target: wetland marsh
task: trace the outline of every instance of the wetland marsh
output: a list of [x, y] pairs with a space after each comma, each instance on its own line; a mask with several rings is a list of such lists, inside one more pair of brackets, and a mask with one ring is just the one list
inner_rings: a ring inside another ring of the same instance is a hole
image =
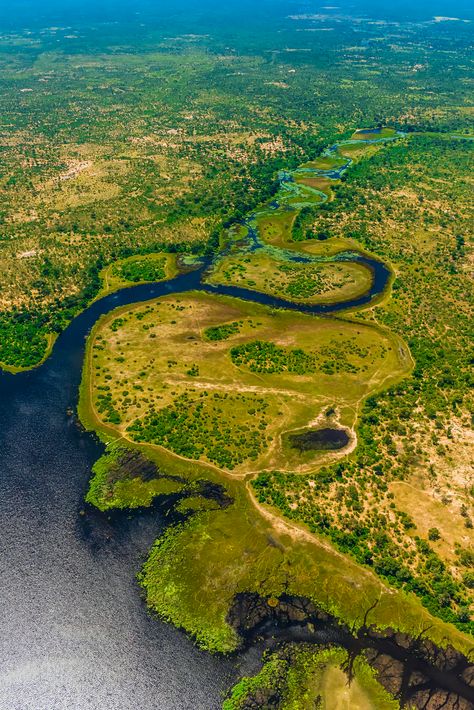
[[[265, 466], [305, 470], [325, 462], [332, 452], [296, 451], [277, 435], [309, 423], [311, 417], [332, 411], [332, 420], [353, 429], [357, 410], [354, 405], [376, 388], [398, 378], [413, 367], [406, 347], [399, 338], [375, 325], [346, 318], [318, 317], [317, 313], [340, 312], [361, 300], [301, 306], [283, 301], [264, 293], [233, 287], [214, 287], [201, 283], [206, 265], [158, 284], [132, 286], [95, 302], [58, 340], [50, 360], [36, 372], [13, 376], [7, 375], [9, 388], [23, 388], [22, 381], [60, 375], [67, 362], [72, 369], [64, 372], [71, 402], [80, 367], [81, 334], [93, 325], [86, 356], [80, 409], [82, 421], [109, 443], [91, 485], [87, 500], [103, 510], [121, 509], [152, 510], [157, 496], [185, 496], [180, 504], [190, 519], [175, 523], [157, 540], [140, 577], [148, 605], [164, 618], [192, 634], [201, 647], [216, 651], [234, 650], [240, 643], [236, 629], [229, 625], [228, 615], [237, 594], [253, 592], [276, 603], [283, 592], [309, 599], [337, 622], [359, 628], [373, 599], [379, 600], [371, 613], [371, 622], [380, 629], [395, 627], [411, 635], [432, 625], [427, 636], [442, 646], [446, 639], [467, 654], [466, 638], [429, 616], [416, 600], [389, 589], [376, 576], [299, 526], [287, 522], [274, 510], [262, 507], [249, 485], [239, 479]], [[133, 476], [133, 469], [111, 465], [128, 437], [132, 448], [134, 437], [156, 469], [144, 475]], [[202, 480], [224, 487], [230, 503], [222, 505], [202, 497]], [[385, 292], [390, 278], [385, 266], [362, 299], [367, 304]], [[194, 440], [193, 448], [182, 449], [182, 428], [198, 433], [205, 413], [210, 428]], [[48, 675], [44, 680], [44, 693], [54, 693], [54, 682]], [[352, 591], [354, 582], [362, 591], [356, 604]], [[184, 396], [186, 406], [173, 409]], [[275, 305], [287, 305], [285, 310], [275, 310]], [[246, 565], [235, 565], [242, 555]], [[179, 420], [184, 410], [188, 423]]]
[[[344, 455], [352, 433], [352, 445], [356, 447], [355, 428], [359, 412], [368, 396], [400, 381], [414, 366], [407, 346], [388, 330], [350, 316], [317, 318], [318, 313], [342, 312], [359, 305], [362, 297], [320, 304], [284, 302], [263, 287], [252, 289], [203, 283], [194, 291], [114, 311], [97, 322], [89, 341], [80, 404], [81, 420], [108, 441], [108, 449], [92, 481], [89, 499], [101, 508], [148, 506], [155, 496], [169, 491], [169, 475], [174, 476], [172, 487], [188, 496], [193, 516], [171, 528], [156, 542], [139, 578], [149, 606], [165, 619], [189, 631], [201, 647], [213, 651], [233, 650], [241, 643], [228, 617], [236, 596], [253, 593], [278, 609], [283, 592], [308, 600], [340, 623], [361, 629], [369, 606], [373, 626], [388, 634], [392, 628], [411, 636], [416, 629], [440, 647], [449, 642], [468, 653], [468, 640], [428, 614], [414, 597], [393, 591], [368, 570], [361, 569], [309, 531], [280, 517], [273, 506], [267, 506], [266, 480], [276, 479], [283, 487], [286, 478], [309, 472], [311, 489], [324, 488], [331, 480], [332, 457]], [[236, 258], [242, 249], [246, 260], [267, 256], [267, 247], [252, 224], [230, 228], [221, 260]], [[113, 464], [124, 442], [146, 452], [160, 473], [150, 480], [131, 478]], [[306, 247], [315, 252], [314, 242], [284, 244], [280, 234], [273, 255], [307, 265]], [[224, 506], [208, 504], [195, 491], [203, 479], [224, 486], [230, 498]], [[374, 277], [362, 298], [363, 305], [388, 294], [389, 271], [384, 267], [382, 283]], [[331, 264], [344, 242], [316, 250], [319, 263]], [[206, 265], [184, 277], [196, 285], [202, 273], [207, 281], [214, 268]], [[357, 604], [349, 589], [357, 578], [360, 590]], [[324, 417], [343, 429], [323, 429]], [[335, 572], [343, 559], [343, 577]], [[246, 566], [237, 563], [243, 554]], [[268, 549], [268, 534], [274, 540]]]
[[122, 710], [315, 709], [394, 710], [401, 707], [472, 710], [473, 698], [474, 486], [472, 463], [472, 135], [472, 12], [467, 6], [348, 4], [300, 9], [288, 0], [253, 3], [101, 3], [26, 0], [0, 9], [0, 368], [0, 394], [0, 585], [3, 614], [0, 644], [0, 710]]
[[[284, 593], [307, 601], [337, 624], [362, 631], [369, 606], [371, 624], [389, 634], [391, 627], [412, 636], [420, 632], [442, 648], [448, 637], [456, 649], [468, 654], [467, 638], [430, 616], [415, 598], [393, 591], [373, 573], [336, 550], [313, 532], [283, 518], [267, 501], [265, 472], [283, 482], [286, 476], [309, 474], [311, 488], [324, 487], [331, 464], [357, 445], [356, 424], [361, 405], [369, 395], [401, 380], [414, 367], [408, 348], [401, 338], [375, 323], [354, 318], [358, 308], [370, 306], [389, 295], [390, 271], [382, 262], [355, 250], [352, 240], [294, 239], [295, 221], [308, 204], [289, 202], [282, 211], [276, 198], [270, 207], [240, 226], [232, 226], [223, 237], [223, 252], [213, 261], [190, 262], [186, 273], [176, 274], [176, 260], [165, 255], [135, 256], [108, 268], [102, 275], [105, 292], [127, 287], [96, 301], [59, 339], [51, 360], [38, 371], [37, 377], [56, 366], [71, 338], [86, 324], [93, 325], [87, 344], [79, 409], [82, 422], [108, 445], [95, 466], [86, 501], [103, 511], [154, 509], [156, 499], [173, 497], [181, 514], [156, 542], [139, 577], [149, 607], [166, 620], [189, 632], [203, 649], [222, 652], [238, 649], [242, 641], [229, 616], [237, 595], [255, 593], [277, 610]], [[329, 179], [338, 179], [334, 146], [322, 165], [311, 169], [334, 173]], [[239, 260], [253, 269], [254, 283], [234, 275], [242, 272]], [[216, 500], [205, 492], [210, 484], [223, 491]], [[294, 270], [305, 281], [292, 291]], [[321, 293], [308, 295], [307, 283]], [[355, 583], [359, 589], [356, 601], [351, 591]], [[154, 278], [156, 283], [132, 284]], [[80, 362], [74, 353], [76, 373]], [[444, 691], [450, 695], [450, 679]]]

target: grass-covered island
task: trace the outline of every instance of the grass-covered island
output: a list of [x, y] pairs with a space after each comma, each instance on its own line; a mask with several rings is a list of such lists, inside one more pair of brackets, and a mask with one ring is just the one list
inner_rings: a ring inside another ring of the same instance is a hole
[[263, 470], [306, 470], [322, 459], [319, 449], [302, 452], [290, 443], [289, 431], [318, 429], [327, 424], [353, 429], [358, 411], [365, 397], [383, 386], [396, 382], [413, 367], [407, 346], [389, 331], [372, 324], [326, 318], [278, 310], [227, 297], [191, 292], [120, 309], [105, 316], [96, 327], [88, 348], [85, 370], [87, 381], [83, 389], [90, 396], [82, 407], [96, 425], [110, 427], [126, 440], [153, 445], [187, 459], [200, 461], [239, 476]]
[[248, 289], [255, 290], [290, 301], [309, 304], [328, 303], [335, 303], [339, 301], [346, 301], [364, 294], [370, 289], [373, 277], [370, 268], [355, 261], [318, 261], [306, 263], [294, 262], [262, 251], [254, 255], [237, 255], [218, 261], [216, 267], [208, 278], [209, 283], [240, 286]]
[[159, 282], [170, 279], [178, 274], [177, 255], [173, 253], [161, 252], [131, 256], [121, 260], [115, 261], [103, 268], [99, 274], [101, 285], [97, 298], [101, 297], [123, 288], [149, 282]]

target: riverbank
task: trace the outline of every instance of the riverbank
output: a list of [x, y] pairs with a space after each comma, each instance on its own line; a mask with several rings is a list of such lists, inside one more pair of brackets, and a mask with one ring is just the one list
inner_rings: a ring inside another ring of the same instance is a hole
[[[244, 221], [249, 226], [246, 235], [255, 248], [259, 248], [263, 245], [258, 236], [259, 225], [269, 214], [272, 220], [287, 211], [291, 214], [291, 227], [300, 214], [307, 208], [322, 205], [328, 198], [328, 194], [309, 185], [305, 185], [305, 176], [312, 180], [325, 180], [328, 184], [332, 182], [337, 183], [349, 167], [357, 162], [368, 149], [372, 153], [382, 147], [385, 142], [389, 142], [396, 139], [398, 134], [391, 132], [385, 136], [366, 136], [362, 139], [350, 139], [334, 145], [327, 149], [313, 163], [304, 165], [304, 175], [299, 173], [297, 168], [294, 174], [281, 171], [279, 178], [280, 188], [272, 202], [263, 206]], [[97, 283], [97, 292], [87, 303], [92, 303], [104, 296], [133, 283], [143, 283], [157, 282], [171, 278], [178, 273], [174, 254], [161, 252], [155, 254], [135, 255], [107, 266], [99, 273], [94, 272], [94, 278]], [[43, 351], [36, 338], [35, 349], [40, 355], [37, 363], [30, 365], [30, 356], [25, 361], [28, 365], [17, 364], [18, 358], [16, 354], [15, 365], [9, 364], [4, 356], [4, 366], [0, 361], [0, 366], [13, 373], [37, 367], [49, 356], [56, 334], [49, 333], [45, 328], [44, 335], [47, 345]], [[352, 298], [353, 294], [359, 294], [362, 290], [361, 284], [342, 294], [336, 294], [332, 302], [342, 308], [346, 299], [350, 308], [352, 303], [359, 307], [367, 303], [366, 297]], [[362, 152], [353, 158], [338, 157], [338, 148], [346, 145], [352, 147], [357, 144]], [[298, 251], [298, 237], [296, 241], [289, 240], [288, 248]], [[118, 273], [125, 268], [132, 271], [128, 276]], [[285, 306], [285, 299], [280, 299], [280, 305]], [[5, 348], [5, 355], [9, 354], [9, 346]], [[221, 245], [227, 241], [221, 237]], [[310, 276], [309, 280], [311, 284], [315, 280]], [[24, 333], [20, 339], [25, 340]], [[247, 247], [243, 243], [244, 252]], [[80, 308], [74, 316], [81, 312]], [[376, 288], [378, 295], [381, 290]], [[25, 349], [24, 341], [21, 348]], [[287, 302], [291, 303], [291, 297]]]

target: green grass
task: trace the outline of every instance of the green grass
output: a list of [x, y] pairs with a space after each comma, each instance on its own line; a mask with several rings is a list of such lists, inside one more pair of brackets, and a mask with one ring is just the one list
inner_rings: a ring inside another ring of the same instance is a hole
[[448, 642], [466, 653], [472, 648], [468, 637], [429, 614], [414, 596], [391, 590], [382, 584], [373, 573], [365, 570], [345, 556], [338, 556], [330, 548], [308, 540], [289, 529], [275, 527], [250, 504], [245, 489], [237, 481], [225, 484], [234, 501], [232, 506], [223, 510], [200, 512], [185, 523], [169, 529], [155, 544], [140, 576], [140, 582], [144, 588], [148, 605], [161, 616], [192, 635], [200, 647], [215, 652], [232, 651], [238, 644], [238, 639], [226, 619], [235, 594], [254, 591], [273, 602], [283, 593], [307, 597], [340, 621], [357, 628], [362, 624], [366, 610], [378, 599], [378, 604], [369, 615], [368, 622], [382, 629], [390, 627], [414, 635], [423, 631], [436, 643], [444, 647]]
[[87, 351], [85, 368], [86, 378], [80, 406], [88, 409], [97, 425], [107, 427], [129, 440], [153, 444], [161, 450], [168, 450], [181, 457], [215, 465], [240, 474], [265, 468], [289, 468], [304, 463], [305, 467], [318, 460], [318, 452], [299, 460], [297, 450], [290, 453], [282, 448], [280, 436], [285, 431], [304, 428], [325, 408], [336, 407], [342, 424], [352, 429], [358, 402], [381, 385], [396, 381], [411, 369], [411, 361], [406, 346], [387, 331], [374, 326], [345, 319], [324, 318], [287, 311], [273, 311], [266, 307], [236, 299], [197, 292], [167, 297], [130, 307], [126, 306], [106, 315], [94, 329]]
[[[372, 272], [362, 264], [348, 261], [324, 261], [324, 257], [318, 257], [322, 260], [306, 263], [293, 262], [285, 258], [285, 253], [262, 250], [249, 254], [231, 254], [218, 259], [206, 276], [206, 282], [213, 284], [235, 285], [281, 298], [288, 301], [305, 304], [336, 303], [358, 297], [364, 294], [370, 289], [373, 279]], [[306, 251], [307, 242], [301, 242], [302, 247], [301, 252]]]
[[[360, 625], [366, 610], [377, 598], [379, 602], [369, 620], [382, 628], [393, 627], [415, 635], [426, 627], [430, 638], [442, 645], [449, 642], [467, 653], [468, 639], [453, 628], [430, 616], [414, 596], [390, 590], [371, 572], [362, 568], [348, 557], [338, 555], [331, 547], [310, 538], [296, 528], [275, 525], [255, 508], [241, 480], [234, 481], [223, 473], [202, 463], [183, 460], [162, 448], [143, 444], [134, 446], [167, 474], [179, 476], [190, 484], [204, 478], [224, 486], [234, 502], [229, 508], [215, 510], [202, 510], [182, 525], [170, 528], [153, 548], [140, 578], [150, 607], [162, 616], [190, 633], [202, 647], [215, 651], [229, 651], [236, 647], [238, 639], [226, 621], [229, 608], [236, 593], [244, 591], [254, 591], [268, 598], [277, 598], [283, 592], [307, 597], [345, 623]], [[177, 342], [189, 350], [189, 340], [183, 339], [175, 329], [180, 318], [188, 318], [189, 323], [196, 323], [196, 310], [200, 298], [206, 307], [198, 321], [205, 330], [214, 321], [213, 310], [218, 303], [225, 322], [244, 321], [240, 332], [231, 338], [254, 337], [256, 322], [260, 332], [287, 332], [295, 314], [283, 312], [267, 316], [263, 307], [200, 294], [190, 294], [189, 299], [159, 299], [169, 305], [162, 311], [158, 310], [168, 333], [175, 332], [176, 341], [170, 341], [170, 352], [176, 353]], [[122, 327], [132, 324], [137, 340], [135, 345], [133, 333], [127, 333], [125, 342], [129, 342], [129, 365], [135, 363], [138, 373], [151, 357], [144, 349], [142, 362], [138, 356], [145, 341], [142, 334], [147, 319], [157, 320], [153, 304], [147, 303], [106, 315], [95, 326], [88, 342], [79, 408], [81, 419], [87, 428], [94, 428], [105, 441], [121, 440], [121, 434], [117, 427], [98, 419], [89, 395], [91, 366], [96, 342], [105, 347], [102, 335], [117, 318], [122, 319]], [[162, 482], [106, 479], [108, 467], [100, 464], [95, 472], [89, 499], [103, 508], [149, 505], [154, 497], [164, 492]], [[314, 325], [320, 319], [298, 315], [298, 333], [314, 343]], [[347, 321], [348, 328], [376, 334], [378, 329]], [[210, 342], [207, 347], [229, 349], [229, 340]], [[330, 321], [323, 319], [322, 324], [330, 339], [333, 335]], [[340, 384], [347, 398], [347, 374]], [[216, 365], [211, 361], [207, 366], [215, 373]], [[163, 363], [168, 363], [168, 354], [163, 352]], [[337, 328], [343, 328], [343, 322], [337, 321]], [[308, 323], [309, 329], [302, 328], [302, 322]], [[160, 382], [162, 376], [157, 372], [156, 381]], [[288, 386], [288, 373], [283, 380]], [[113, 337], [121, 337], [118, 329]], [[200, 509], [196, 501], [191, 507]], [[148, 389], [144, 382], [145, 398]]]
[[350, 681], [345, 670], [349, 661], [347, 652], [343, 648], [333, 647], [317, 650], [305, 644], [297, 646], [288, 645], [279, 651], [267, 654], [262, 670], [254, 677], [244, 677], [236, 684], [223, 704], [223, 710], [239, 710], [249, 707], [255, 702], [277, 697], [279, 710], [313, 710], [318, 702], [317, 707], [340, 710], [349, 707], [353, 710], [397, 710], [401, 705], [380, 684], [376, 679], [373, 671], [361, 655], [353, 659], [352, 670], [353, 675]]
[[136, 255], [115, 262], [104, 268], [99, 274], [102, 284], [101, 290], [96, 297], [99, 298], [124, 288], [147, 282], [157, 282], [170, 279], [178, 274], [176, 254], [166, 253], [153, 253], [142, 255]]
[[[382, 127], [380, 131], [376, 132], [373, 132], [368, 129], [359, 129], [352, 135], [352, 139], [361, 140], [375, 140], [387, 138], [394, 138], [396, 135], [396, 130], [390, 127]], [[369, 130], [369, 132], [360, 133], [363, 131]]]

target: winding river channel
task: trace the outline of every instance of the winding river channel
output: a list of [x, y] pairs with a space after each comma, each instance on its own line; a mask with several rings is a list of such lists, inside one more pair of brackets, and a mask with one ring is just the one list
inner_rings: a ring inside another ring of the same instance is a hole
[[278, 307], [295, 308], [306, 312], [327, 314], [368, 304], [386, 288], [391, 273], [381, 262], [355, 255], [374, 272], [370, 291], [351, 302], [304, 307], [241, 288], [205, 285], [202, 278], [208, 263], [166, 282], [130, 287], [97, 301], [77, 317], [59, 337], [48, 360], [39, 369], [14, 375], [0, 372], [0, 587], [1, 611], [0, 658], [0, 710], [82, 710], [102, 708], [109, 710], [212, 710], [221, 706], [222, 694], [242, 673], [253, 673], [258, 666], [260, 650], [256, 647], [230, 658], [221, 658], [198, 651], [184, 634], [148, 615], [134, 579], [153, 541], [173, 518], [171, 498], [143, 512], [102, 514], [85, 507], [83, 501], [91, 468], [104, 448], [91, 434], [85, 433], [68, 413], [76, 408], [86, 336], [99, 317], [118, 306], [194, 289], [234, 296]]

